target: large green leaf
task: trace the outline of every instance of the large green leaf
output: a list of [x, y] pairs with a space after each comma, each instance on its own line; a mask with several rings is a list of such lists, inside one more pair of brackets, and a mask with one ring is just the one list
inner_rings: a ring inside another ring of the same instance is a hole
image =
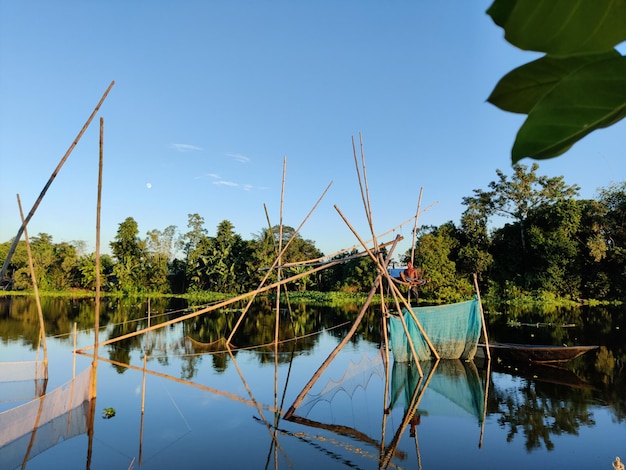
[[505, 38], [512, 44], [522, 49], [544, 52], [553, 55], [565, 56], [575, 54], [596, 53], [609, 50], [626, 40], [626, 1], [622, 0], [495, 0], [487, 12], [497, 24], [505, 29]]
[[512, 151], [513, 164], [525, 157], [540, 159], [552, 158], [565, 152], [576, 142], [594, 130], [608, 126], [626, 117], [626, 57], [620, 57], [608, 60], [591, 62], [565, 77], [533, 107], [517, 135]]
[[519, 67], [510, 72], [500, 80], [488, 98], [489, 102], [506, 111], [528, 114], [535, 105], [556, 85], [565, 77], [576, 71], [581, 67], [591, 62], [617, 57], [620, 55], [615, 49], [608, 53], [595, 55], [574, 56], [566, 58], [559, 58], [546, 56]]

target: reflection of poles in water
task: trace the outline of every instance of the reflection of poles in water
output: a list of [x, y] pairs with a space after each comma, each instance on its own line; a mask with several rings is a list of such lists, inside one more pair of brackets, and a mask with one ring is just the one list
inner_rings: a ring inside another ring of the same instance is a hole
[[140, 433], [138, 459], [138, 463], [140, 467], [142, 464], [143, 430], [144, 428], [145, 404], [146, 382], [147, 354], [144, 354], [142, 384], [141, 410], [140, 429]]
[[[250, 400], [256, 408], [261, 420], [265, 425], [272, 439], [273, 444], [276, 446], [277, 450], [280, 450], [284, 457], [288, 460], [288, 456], [284, 452], [277, 439], [276, 432], [266, 418], [263, 412], [262, 406], [260, 404], [255, 398], [239, 367], [237, 362], [228, 344], [226, 344], [227, 349], [236, 370], [241, 379], [244, 386], [250, 398]], [[275, 414], [280, 414], [279, 410], [276, 409], [272, 410]]]
[[488, 394], [489, 390], [490, 374], [491, 370], [490, 368], [491, 364], [491, 360], [487, 358], [487, 365], [485, 383], [485, 388], [483, 408], [483, 413], [481, 425], [481, 429], [478, 448], [482, 448], [485, 425], [487, 410]]
[[[408, 406], [405, 404], [405, 411], [402, 422], [390, 444], [387, 448], [380, 464], [380, 468], [387, 468], [389, 465], [394, 452], [399, 444], [401, 436], [404, 432], [417, 412], [419, 405], [439, 363], [439, 359], [432, 363], [432, 367], [425, 379], [420, 375], [418, 382], [413, 390], [409, 392], [411, 396]], [[399, 390], [395, 395], [396, 399], [399, 394]], [[405, 380], [405, 387], [408, 385]]]
[[[226, 342], [230, 343], [258, 293], [271, 289], [289, 281], [286, 280], [282, 281], [280, 280], [275, 284], [263, 287], [270, 276], [273, 269], [279, 265], [279, 261], [291, 243], [298, 235], [302, 227], [314, 211], [330, 188], [332, 181], [324, 191], [309, 213], [307, 215], [296, 230], [291, 235], [285, 246], [280, 249], [278, 256], [261, 281], [257, 290], [245, 296], [244, 298], [250, 297], [248, 303], [242, 312]], [[291, 280], [295, 280], [312, 274], [317, 270], [312, 268], [312, 270], [292, 277]], [[325, 269], [331, 265], [329, 263], [325, 266], [321, 266], [320, 269]]]
[[[383, 340], [384, 356], [383, 354], [385, 377], [385, 391], [389, 390], [389, 373], [390, 365], [389, 342], [389, 338], [387, 326], [387, 317], [389, 314], [386, 303], [384, 300], [381, 304], [381, 327], [383, 334]], [[383, 457], [386, 438], [386, 430], [387, 414], [383, 413], [381, 437], [379, 452], [379, 459]], [[388, 398], [388, 394], [384, 392], [383, 403], [383, 409], [387, 409]], [[381, 299], [384, 299], [384, 294], [382, 284], [381, 285]]]
[[[87, 456], [86, 469], [89, 470], [91, 465], [93, 449], [94, 427], [95, 420], [95, 416], [96, 398], [94, 397], [90, 399], [88, 407], [87, 420], [88, 445]], [[92, 374], [96, 372], [92, 370]]]
[[[43, 315], [39, 296], [31, 248], [28, 235], [28, 232], [26, 228], [20, 198], [17, 194], [17, 200], [22, 223], [29, 261], [29, 265], [36, 301], [40, 326], [39, 340], [43, 346], [43, 357], [45, 375], [44, 380], [46, 383], [48, 378], [47, 367], [47, 349], [45, 335], [45, 327], [43, 319]], [[46, 397], [45, 392], [45, 384], [44, 387], [44, 393], [39, 399], [39, 405], [28, 447], [21, 468], [25, 468], [31, 451], [33, 446], [39, 425]], [[39, 379], [36, 371], [35, 380]], [[37, 372], [39, 367], [35, 367]], [[39, 344], [37, 351], [39, 353]]]
[[[328, 366], [343, 348], [352, 338], [365, 315], [370, 304], [379, 287], [382, 280], [382, 274], [380, 271], [368, 296], [359, 313], [355, 319], [351, 328], [338, 345], [333, 350], [319, 368], [297, 397], [294, 402], [285, 414], [285, 419], [289, 419], [294, 413], [304, 398]], [[398, 241], [397, 238], [384, 262], [385, 266], [388, 264]]]

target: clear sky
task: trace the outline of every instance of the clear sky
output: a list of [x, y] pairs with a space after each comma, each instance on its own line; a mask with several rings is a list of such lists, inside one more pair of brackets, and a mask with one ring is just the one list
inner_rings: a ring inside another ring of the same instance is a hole
[[[199, 213], [210, 236], [222, 220], [228, 219], [243, 238], [249, 239], [266, 227], [265, 204], [272, 224], [280, 223], [283, 159], [287, 159], [282, 222], [297, 229], [331, 181], [332, 186], [300, 232], [328, 254], [358, 243], [335, 209], [335, 204], [364, 239], [368, 235], [350, 143], [362, 133], [375, 229], [381, 234], [414, 215], [421, 186], [423, 190], [421, 225], [439, 225], [450, 220], [458, 224], [463, 209], [462, 199], [496, 178], [496, 168], [511, 175], [510, 150], [523, 116], [503, 112], [485, 101], [498, 80], [507, 72], [537, 56], [511, 47], [486, 13], [491, 1], [314, 1], [78, 1], [0, 1], [0, 242], [11, 240], [20, 226], [17, 193], [26, 214], [112, 80], [116, 82], [100, 111], [57, 176], [27, 229], [31, 237], [43, 232], [52, 235], [54, 242], [84, 240], [90, 252], [95, 248], [99, 122], [104, 117], [104, 160], [101, 226], [102, 252], [107, 252], [121, 222], [131, 216], [138, 222], [141, 238], [149, 231], [173, 225], [186, 232], [188, 213]], [[539, 161], [541, 175], [564, 176], [566, 183], [581, 186], [581, 197], [595, 197], [597, 189], [625, 179], [626, 122], [593, 133], [558, 159]], [[412, 224], [398, 231], [406, 237], [402, 252], [410, 246]]]

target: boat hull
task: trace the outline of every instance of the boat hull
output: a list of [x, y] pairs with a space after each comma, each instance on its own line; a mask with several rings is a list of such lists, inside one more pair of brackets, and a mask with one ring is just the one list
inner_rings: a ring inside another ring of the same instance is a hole
[[[567, 362], [576, 358], [591, 350], [597, 349], [599, 346], [564, 346], [534, 345], [507, 343], [489, 342], [489, 348], [492, 359], [498, 359], [505, 362], [546, 364]], [[485, 351], [485, 345], [480, 343], [479, 348]]]

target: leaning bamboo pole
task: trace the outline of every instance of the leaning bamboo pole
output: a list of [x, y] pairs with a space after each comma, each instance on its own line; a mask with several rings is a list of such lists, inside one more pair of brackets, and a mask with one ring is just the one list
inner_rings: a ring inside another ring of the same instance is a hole
[[[411, 253], [410, 262], [414, 266], [415, 261], [415, 248], [417, 236], [417, 230], [418, 226], [419, 216], [423, 191], [423, 187], [421, 187], [419, 193], [417, 206], [412, 234]], [[410, 303], [412, 289], [411, 286], [408, 290], [407, 297], [408, 302]], [[417, 293], [416, 298], [417, 300]]]
[[[320, 203], [323, 198], [330, 188], [333, 183], [331, 181], [315, 204], [284, 246], [279, 252], [277, 257], [260, 283], [259, 288], [250, 295], [246, 295], [244, 298], [250, 297], [248, 303], [241, 314], [234, 327], [231, 333], [227, 339], [227, 343], [231, 343], [231, 341], [248, 311], [257, 294], [268, 289], [259, 291], [265, 283], [269, 277], [272, 269], [279, 265], [279, 261], [291, 243], [299, 233], [302, 227], [306, 222]], [[313, 271], [309, 272], [302, 274], [310, 275]], [[281, 285], [275, 283], [274, 287]]]
[[477, 277], [476, 273], [473, 274], [473, 279], [480, 310], [482, 323], [483, 327], [483, 332], [485, 343], [486, 355], [489, 361], [491, 360], [491, 356], [490, 352], [489, 343], [486, 325], [484, 312], [480, 295], [480, 292], [478, 284]]
[[415, 251], [415, 247], [417, 235], [418, 220], [419, 218], [421, 203], [423, 191], [423, 187], [421, 187], [419, 193], [417, 206], [412, 234], [411, 257], [411, 262], [414, 263]]
[[[205, 308], [158, 324], [153, 326], [132, 332], [104, 341], [100, 342], [100, 346], [104, 346], [162, 328], [180, 322], [190, 319], [209, 312], [214, 311], [242, 300], [244, 300], [275, 288], [279, 285], [283, 285], [335, 265], [340, 264], [337, 262], [314, 268], [309, 271], [297, 274], [274, 283], [266, 285], [257, 289], [231, 298], [217, 303]], [[84, 353], [84, 351], [93, 349], [93, 344], [80, 349], [78, 353]]]
[[[355, 333], [365, 314], [374, 296], [378, 292], [379, 285], [382, 281], [383, 275], [379, 272], [374, 284], [368, 295], [368, 296], [359, 313], [355, 319], [351, 328], [346, 334], [339, 344], [336, 346], [302, 390], [298, 396], [285, 414], [285, 419], [289, 419], [294, 413], [306, 395], [328, 366], [351, 339]], [[385, 265], [389, 263], [398, 241], [397, 237], [395, 242], [391, 248], [387, 257], [384, 261]]]
[[88, 127], [106, 98], [109, 92], [116, 82], [112, 81], [93, 111], [80, 131], [53, 172], [40, 194], [35, 203], [24, 220], [22, 220], [22, 224], [19, 229], [8, 252], [0, 273], [0, 280], [4, 278], [12, 257], [15, 251], [20, 238], [27, 225], [34, 214], [46, 193], [62, 167]]
[[435, 371], [439, 364], [439, 359], [433, 365], [426, 378], [421, 377], [414, 391], [413, 391], [410, 403], [406, 410], [401, 423], [385, 453], [384, 457], [379, 468], [386, 468], [389, 466], [391, 458], [400, 441], [401, 436], [412, 418], [417, 411], [424, 395], [429, 385], [432, 378], [434, 377]]
[[39, 293], [32, 254], [31, 246], [29, 241], [28, 232], [25, 225], [23, 212], [19, 194], [18, 193], [17, 198], [20, 215], [24, 229], [23, 233], [25, 238], [31, 276], [36, 302], [40, 329], [39, 336], [43, 349], [44, 379], [48, 379], [48, 362], [45, 326]]
[[[361, 247], [361, 243], [356, 243], [356, 244], [333, 253], [303, 261], [291, 262], [284, 263], [282, 266], [283, 268], [296, 266], [300, 266], [320, 264], [326, 262], [325, 260], [333, 259], [342, 254], [350, 252]], [[376, 235], [375, 239], [381, 239], [391, 234], [401, 230], [406, 224], [413, 222], [415, 217], [411, 216], [410, 218], [383, 233]], [[421, 212], [424, 213], [437, 203], [433, 203]], [[365, 241], [368, 245], [373, 242], [373, 237]], [[350, 257], [347, 257], [343, 260], [350, 259]]]
[[[376, 257], [367, 246], [337, 206], [335, 208], [356, 237], [361, 243], [364, 249], [377, 266], [378, 269], [382, 276], [386, 278], [390, 287], [402, 300], [406, 308], [410, 313], [432, 352], [435, 356], [436, 359], [440, 359], [438, 353], [432, 344], [428, 336], [416, 316], [411, 307], [401, 295], [397, 286], [393, 282], [387, 268], [381, 265]], [[415, 356], [415, 351], [413, 348], [413, 352]], [[400, 309], [398, 313], [402, 313]], [[410, 336], [407, 336], [410, 340]], [[415, 358], [417, 362], [417, 357], [415, 357]]]
[[97, 391], [97, 371], [98, 359], [99, 337], [100, 315], [100, 287], [101, 283], [100, 272], [100, 232], [102, 183], [103, 163], [104, 127], [104, 121], [101, 116], [100, 122], [99, 158], [96, 213], [96, 240], [95, 263], [95, 280], [96, 284], [95, 289], [96, 293], [94, 315], [94, 356], [92, 364], [93, 369], [90, 392], [90, 398], [95, 399]]

